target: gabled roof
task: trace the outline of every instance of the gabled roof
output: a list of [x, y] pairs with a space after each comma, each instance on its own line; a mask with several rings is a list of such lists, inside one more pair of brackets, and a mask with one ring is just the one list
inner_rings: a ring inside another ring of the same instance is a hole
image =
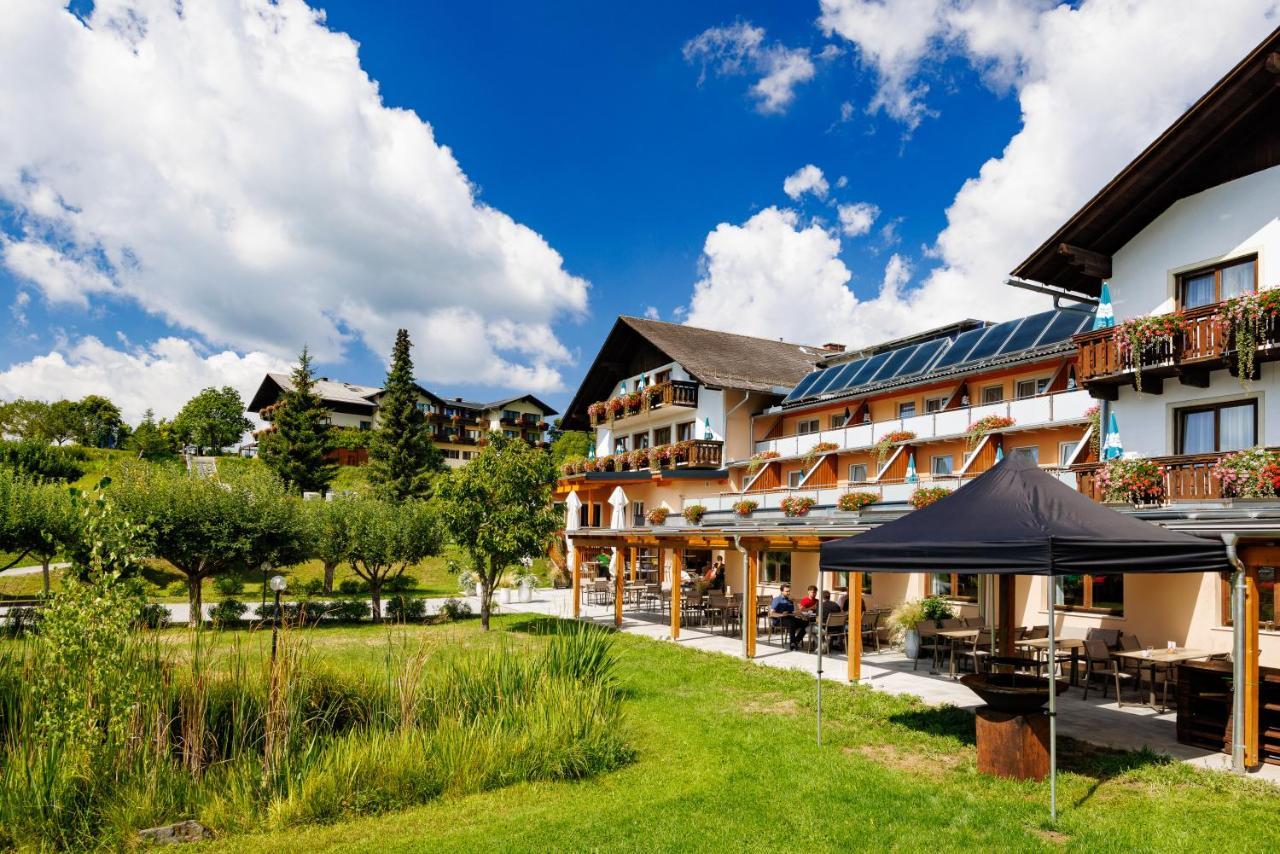
[[[368, 407], [371, 411], [375, 404], [372, 399], [382, 389], [321, 378], [314, 380], [313, 391], [326, 403], [350, 405]], [[282, 393], [294, 389], [290, 374], [276, 373], [267, 373], [247, 407], [247, 411], [258, 412], [277, 401]]]
[[671, 362], [678, 363], [695, 379], [707, 386], [762, 392], [783, 392], [793, 386], [830, 352], [821, 348], [629, 316], [619, 316], [566, 412], [563, 422], [568, 429], [580, 429], [587, 425], [586, 408], [590, 403], [609, 397], [620, 380]]
[[[1110, 257], [1176, 201], [1212, 187], [1280, 164], [1280, 52], [1280, 31], [1278, 27], [1013, 271], [1014, 276], [1097, 297], [1102, 279], [1110, 277]], [[1155, 62], [1152, 73], [1160, 73], [1160, 64]]]

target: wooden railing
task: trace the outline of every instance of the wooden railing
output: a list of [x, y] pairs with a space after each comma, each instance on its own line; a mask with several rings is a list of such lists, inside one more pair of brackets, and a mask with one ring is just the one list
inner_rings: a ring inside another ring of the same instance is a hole
[[[1164, 468], [1165, 501], [1185, 501], [1219, 499], [1223, 497], [1220, 481], [1212, 476], [1213, 465], [1225, 454], [1219, 453], [1190, 455], [1175, 455], [1149, 458], [1150, 461]], [[1102, 490], [1097, 477], [1104, 464], [1096, 462], [1071, 467], [1076, 476], [1078, 490], [1097, 501], [1103, 501]]]
[[612, 422], [660, 408], [675, 406], [696, 408], [698, 404], [698, 383], [688, 381], [668, 380], [647, 387], [637, 392], [622, 396], [635, 402], [615, 409], [609, 409], [609, 401], [604, 401], [592, 406], [604, 406], [603, 410], [590, 415], [590, 420], [593, 427]]
[[694, 440], [688, 454], [687, 466], [694, 467], [708, 467], [717, 468], [721, 467], [723, 458], [723, 442], [714, 440]]

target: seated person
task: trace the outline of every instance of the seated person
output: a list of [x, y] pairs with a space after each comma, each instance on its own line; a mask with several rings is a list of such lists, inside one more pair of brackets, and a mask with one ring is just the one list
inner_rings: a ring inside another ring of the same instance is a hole
[[813, 610], [816, 606], [818, 602], [817, 595], [817, 586], [811, 585], [807, 588], [806, 595], [800, 600], [799, 607], [803, 610]]
[[789, 637], [789, 650], [795, 650], [799, 648], [808, 626], [807, 622], [794, 616], [795, 605], [790, 598], [790, 585], [784, 582], [780, 587], [779, 594], [773, 598], [770, 604], [770, 613], [778, 615], [773, 618], [773, 625], [787, 629]]
[[725, 587], [725, 568], [723, 563], [717, 563], [713, 567], [709, 581], [709, 589], [717, 591], [723, 591]]
[[847, 588], [841, 591], [841, 595], [839, 598], [838, 603], [842, 611], [848, 611], [848, 606], [850, 599]]
[[825, 619], [831, 614], [844, 612], [841, 604], [832, 599], [832, 595], [831, 591], [823, 591], [820, 601], [817, 606], [818, 614]]

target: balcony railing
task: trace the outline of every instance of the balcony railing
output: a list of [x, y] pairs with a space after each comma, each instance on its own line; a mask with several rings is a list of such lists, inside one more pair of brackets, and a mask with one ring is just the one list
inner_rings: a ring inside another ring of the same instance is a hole
[[[1126, 384], [1136, 368], [1142, 372], [1144, 388], [1149, 377], [1154, 383], [1168, 376], [1223, 367], [1233, 350], [1232, 336], [1218, 321], [1217, 314], [1220, 306], [1215, 304], [1179, 312], [1186, 325], [1186, 332], [1139, 348], [1122, 348], [1115, 328], [1087, 332], [1073, 337], [1078, 349], [1077, 377], [1081, 383], [1095, 387]], [[1258, 342], [1259, 362], [1280, 355], [1280, 322], [1270, 316], [1263, 322], [1263, 333]]]
[[[1212, 476], [1213, 466], [1223, 457], [1223, 453], [1176, 455], [1146, 458], [1164, 469], [1165, 501], [1198, 501], [1224, 498], [1221, 482]], [[1097, 476], [1105, 464], [1096, 462], [1071, 467], [1075, 474], [1077, 490], [1099, 502], [1103, 501], [1103, 493]]]
[[1015, 427], [1048, 426], [1058, 423], [1082, 422], [1093, 403], [1086, 391], [1076, 390], [1010, 401], [974, 406], [870, 423], [807, 434], [755, 442], [755, 453], [773, 451], [785, 458], [804, 454], [820, 442], [834, 443], [840, 450], [871, 448], [879, 439], [893, 432], [908, 431], [915, 434], [917, 443], [948, 437], [963, 437], [971, 424], [988, 415], [1012, 417]]
[[624, 452], [601, 459], [576, 462], [578, 470], [570, 471], [566, 469], [562, 473], [565, 477], [601, 472], [650, 471], [656, 473], [673, 468], [718, 469], [723, 466], [723, 442], [716, 440], [692, 440], [662, 447], [677, 449], [679, 456], [660, 461], [654, 466], [647, 453], [638, 457], [632, 462], [630, 453]]
[[698, 404], [698, 386], [696, 382], [668, 380], [637, 391], [593, 404], [589, 408], [589, 416], [593, 428], [654, 410], [674, 406], [696, 408]]

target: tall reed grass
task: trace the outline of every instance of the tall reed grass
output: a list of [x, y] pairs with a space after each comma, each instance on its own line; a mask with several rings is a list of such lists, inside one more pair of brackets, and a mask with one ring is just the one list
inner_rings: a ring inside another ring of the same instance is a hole
[[[145, 631], [130, 636], [126, 651], [133, 705], [118, 738], [102, 727], [93, 750], [42, 729], [44, 697], [35, 689], [47, 660], [40, 637], [9, 645], [0, 662], [0, 846], [81, 849], [126, 846], [140, 828], [194, 817], [221, 834], [286, 827], [402, 808], [446, 794], [474, 792], [526, 781], [582, 778], [629, 762], [610, 636], [592, 628], [566, 623], [534, 650], [431, 648], [388, 636], [385, 654], [364, 667], [337, 667], [309, 648], [298, 632], [285, 632], [274, 672], [263, 649], [240, 635], [190, 634], [183, 643], [165, 643]], [[94, 690], [81, 686], [86, 703], [93, 703]]]

